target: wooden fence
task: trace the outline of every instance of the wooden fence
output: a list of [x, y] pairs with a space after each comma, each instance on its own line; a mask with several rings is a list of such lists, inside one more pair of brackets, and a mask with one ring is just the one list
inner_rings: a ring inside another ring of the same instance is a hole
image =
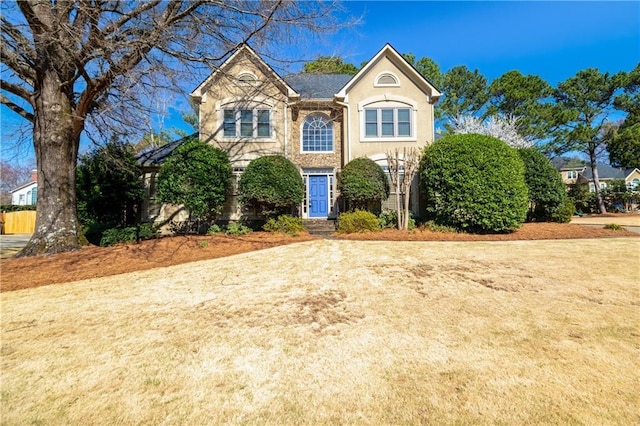
[[15, 211], [17, 212], [0, 213], [0, 220], [2, 223], [2, 233], [5, 234], [33, 233], [35, 229], [36, 211]]

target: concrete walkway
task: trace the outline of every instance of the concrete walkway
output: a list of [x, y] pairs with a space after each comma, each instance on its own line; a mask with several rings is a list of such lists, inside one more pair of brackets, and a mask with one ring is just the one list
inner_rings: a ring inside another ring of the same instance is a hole
[[11, 257], [21, 250], [25, 246], [29, 240], [32, 234], [7, 234], [5, 235], [0, 235], [0, 259], [3, 259]]

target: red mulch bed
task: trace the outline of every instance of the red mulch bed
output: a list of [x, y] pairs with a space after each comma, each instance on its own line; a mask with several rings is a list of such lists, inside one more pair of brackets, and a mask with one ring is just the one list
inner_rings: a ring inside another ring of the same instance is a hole
[[[105, 276], [228, 256], [287, 244], [315, 239], [316, 237], [306, 234], [295, 237], [259, 232], [244, 236], [210, 236], [166, 237], [142, 242], [138, 244], [126, 244], [103, 248], [94, 246], [85, 247], [77, 251], [53, 255], [0, 260], [0, 291], [4, 292], [52, 284]], [[336, 236], [341, 239], [358, 240], [421, 241], [493, 241], [627, 237], [640, 237], [640, 235], [623, 229], [616, 231], [595, 227], [572, 224], [542, 223], [527, 223], [515, 232], [507, 234], [478, 235], [472, 234], [433, 232], [426, 230], [416, 230], [408, 232], [393, 230], [385, 230], [380, 232], [344, 235]]]

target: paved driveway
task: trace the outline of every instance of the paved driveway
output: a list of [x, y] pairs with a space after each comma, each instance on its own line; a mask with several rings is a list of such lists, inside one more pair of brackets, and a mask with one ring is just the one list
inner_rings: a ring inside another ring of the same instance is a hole
[[7, 258], [12, 256], [22, 249], [26, 245], [30, 238], [32, 234], [8, 234], [6, 235], [0, 235], [0, 258]]

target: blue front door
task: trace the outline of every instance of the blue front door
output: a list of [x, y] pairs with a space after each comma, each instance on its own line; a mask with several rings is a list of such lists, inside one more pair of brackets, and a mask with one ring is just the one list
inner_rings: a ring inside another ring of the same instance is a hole
[[309, 217], [328, 217], [328, 179], [326, 175], [310, 175], [308, 179], [309, 185]]

